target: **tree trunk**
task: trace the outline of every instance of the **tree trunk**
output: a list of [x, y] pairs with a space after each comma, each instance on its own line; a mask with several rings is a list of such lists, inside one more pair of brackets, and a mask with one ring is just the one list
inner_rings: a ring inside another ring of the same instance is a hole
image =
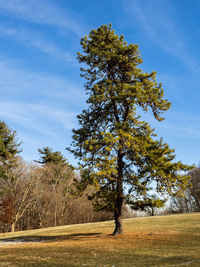
[[55, 185], [54, 192], [55, 203], [54, 210], [54, 225], [56, 228], [57, 224], [57, 196], [56, 187]]
[[29, 209], [27, 209], [27, 230], [31, 229], [30, 228], [30, 220]]
[[154, 207], [152, 207], [151, 217], [152, 216], [154, 216]]
[[123, 230], [121, 216], [119, 216], [118, 212], [114, 212], [115, 220], [115, 229], [113, 233], [113, 235], [116, 235], [123, 234]]
[[114, 216], [115, 220], [115, 229], [113, 233], [113, 235], [116, 235], [123, 234], [122, 221], [121, 219], [122, 215], [123, 197], [123, 163], [122, 159], [123, 157], [121, 152], [119, 149], [118, 156], [118, 176], [116, 192], [117, 194], [117, 198], [115, 204]]
[[11, 232], [15, 232], [15, 223], [14, 221], [11, 225]]
[[56, 228], [57, 224], [57, 209], [55, 205], [54, 218], [54, 225]]

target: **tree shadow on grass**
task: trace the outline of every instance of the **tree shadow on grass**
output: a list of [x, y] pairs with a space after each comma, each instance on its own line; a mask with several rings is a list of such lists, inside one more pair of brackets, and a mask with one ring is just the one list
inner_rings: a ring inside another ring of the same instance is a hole
[[42, 236], [37, 235], [23, 236], [14, 237], [10, 238], [0, 239], [0, 242], [7, 243], [11, 242], [14, 243], [20, 243], [25, 242], [23, 243], [30, 242], [56, 242], [68, 240], [75, 240], [80, 241], [82, 240], [95, 238], [101, 235], [101, 233], [74, 233], [76, 234], [58, 235], [47, 235], [49, 236], [41, 235]]

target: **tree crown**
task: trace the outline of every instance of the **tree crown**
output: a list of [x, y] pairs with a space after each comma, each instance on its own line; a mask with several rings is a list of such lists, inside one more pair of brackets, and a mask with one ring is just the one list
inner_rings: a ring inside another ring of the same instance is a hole
[[4, 121], [0, 121], [0, 160], [7, 160], [16, 156], [21, 152], [21, 149], [19, 148], [21, 144], [21, 143], [18, 142], [16, 131], [15, 131], [8, 127], [8, 126]]
[[127, 202], [131, 199], [140, 200], [152, 190], [152, 182], [156, 185], [156, 189], [158, 193], [168, 192], [170, 194], [180, 193], [187, 185], [188, 177], [181, 174], [181, 171], [187, 171], [190, 167], [179, 162], [175, 162], [175, 157], [174, 150], [169, 147], [162, 139], [156, 141], [156, 135], [148, 123], [142, 120], [138, 113], [138, 107], [145, 111], [151, 110], [155, 119], [159, 121], [163, 120], [162, 114], [169, 109], [170, 105], [169, 101], [164, 98], [164, 92], [161, 84], [156, 82], [156, 72], [147, 73], [142, 71], [139, 67], [142, 61], [137, 45], [125, 43], [123, 35], [116, 35], [111, 26], [104, 25], [90, 32], [89, 36], [84, 37], [81, 42], [83, 53], [78, 53], [78, 58], [80, 63], [84, 63], [84, 68], [81, 68], [82, 76], [86, 79], [85, 86], [86, 90], [89, 97], [87, 101], [88, 105], [88, 109], [84, 110], [78, 117], [80, 128], [73, 131], [73, 141], [71, 150], [75, 156], [81, 160], [80, 165], [82, 169], [82, 178], [78, 185], [79, 190], [84, 190], [89, 183], [96, 187], [96, 191], [92, 198], [96, 198], [99, 209], [115, 210], [119, 203]]
[[51, 147], [45, 147], [41, 149], [39, 147], [38, 151], [40, 155], [40, 159], [39, 161], [35, 161], [43, 165], [46, 165], [51, 163], [56, 164], [63, 165], [67, 164], [67, 160], [62, 154], [60, 151], [57, 151], [53, 152]]

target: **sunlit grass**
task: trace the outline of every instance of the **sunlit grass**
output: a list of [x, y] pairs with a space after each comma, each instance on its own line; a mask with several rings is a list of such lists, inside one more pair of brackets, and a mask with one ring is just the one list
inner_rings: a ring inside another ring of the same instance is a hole
[[[117, 267], [142, 266], [200, 266], [200, 213], [194, 214], [165, 216], [130, 219], [123, 220], [125, 234], [121, 236], [115, 236], [109, 235], [113, 232], [114, 222], [95, 223], [66, 226], [4, 234], [0, 234], [0, 266], [77, 266], [96, 266], [101, 267], [105, 266], [109, 267], [113, 266]], [[7, 243], [4, 241], [21, 241], [26, 241], [26, 243]]]

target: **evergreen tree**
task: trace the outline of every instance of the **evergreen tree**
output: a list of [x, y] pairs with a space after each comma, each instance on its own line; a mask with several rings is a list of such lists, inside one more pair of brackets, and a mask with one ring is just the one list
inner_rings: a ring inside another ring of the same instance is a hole
[[14, 167], [16, 165], [17, 159], [18, 154], [21, 152], [20, 147], [21, 143], [18, 142], [17, 134], [16, 131], [15, 131], [8, 127], [8, 126], [4, 121], [0, 121], [0, 178], [6, 178], [6, 169]]
[[155, 215], [155, 211], [160, 208], [164, 207], [166, 200], [164, 199], [160, 199], [155, 195], [145, 195], [142, 199], [135, 201], [131, 201], [130, 203], [130, 207], [134, 210], [139, 210], [147, 212], [147, 214], [153, 216]]
[[74, 178], [75, 174], [71, 165], [69, 165], [66, 159], [61, 152], [57, 151], [53, 152], [51, 148], [47, 147], [42, 148], [44, 149], [38, 149], [41, 156], [39, 161], [35, 161], [43, 165], [42, 169], [41, 174], [43, 178], [43, 184], [46, 188], [45, 191], [51, 193], [51, 201], [53, 205], [54, 213], [54, 226], [57, 226], [59, 210], [63, 208], [65, 202], [69, 196], [70, 186], [71, 181]]
[[61, 152], [57, 151], [53, 152], [51, 147], [45, 147], [41, 149], [38, 149], [39, 154], [41, 155], [39, 161], [34, 161], [44, 165], [46, 165], [50, 163], [56, 164], [60, 164], [63, 165], [67, 164], [67, 160], [64, 157]]
[[154, 118], [159, 121], [163, 120], [162, 114], [170, 108], [170, 103], [164, 99], [164, 92], [161, 84], [156, 82], [156, 72], [147, 73], [142, 71], [138, 66], [143, 62], [137, 45], [125, 43], [123, 35], [117, 36], [110, 26], [104, 25], [90, 32], [89, 37], [84, 37], [81, 41], [83, 53], [78, 53], [79, 62], [84, 64], [84, 68], [81, 68], [82, 75], [86, 80], [85, 87], [89, 97], [87, 101], [89, 107], [78, 116], [80, 128], [74, 131], [72, 146], [69, 150], [80, 160], [81, 174], [81, 179], [77, 180], [77, 187], [81, 192], [89, 185], [95, 186], [96, 191], [91, 197], [95, 202], [95, 210], [106, 210], [114, 212], [115, 226], [114, 235], [123, 233], [121, 218], [123, 204], [143, 199], [152, 189], [152, 182], [156, 187], [157, 192], [162, 193], [176, 194], [181, 193], [187, 185], [188, 178], [179, 171], [187, 171], [190, 167], [179, 162], [174, 162], [175, 157], [174, 150], [161, 140], [156, 140], [156, 135], [147, 122], [143, 121], [138, 114], [138, 109], [145, 111], [152, 111]]
[[0, 121], [0, 158], [1, 162], [3, 159], [4, 161], [8, 160], [13, 157], [14, 157], [19, 153], [22, 151], [18, 147], [22, 144], [18, 142], [16, 131], [10, 129], [4, 121]]

